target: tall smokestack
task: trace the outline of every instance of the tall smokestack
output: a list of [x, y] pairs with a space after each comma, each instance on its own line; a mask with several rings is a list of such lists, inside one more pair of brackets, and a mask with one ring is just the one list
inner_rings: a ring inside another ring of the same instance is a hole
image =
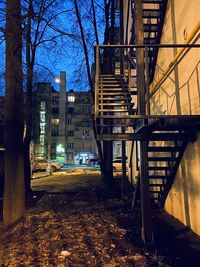
[[59, 136], [65, 136], [66, 118], [66, 99], [66, 73], [65, 71], [61, 71], [60, 74], [60, 83], [59, 100]]

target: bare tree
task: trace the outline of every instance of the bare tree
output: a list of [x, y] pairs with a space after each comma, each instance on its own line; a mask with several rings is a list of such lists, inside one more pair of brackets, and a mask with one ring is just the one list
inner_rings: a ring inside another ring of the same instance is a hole
[[23, 216], [25, 207], [24, 196], [24, 175], [23, 138], [23, 131], [24, 127], [23, 116], [23, 86], [22, 63], [22, 37], [21, 14], [21, 9], [20, 0], [6, 0], [6, 30], [5, 34], [6, 38], [6, 106], [5, 132], [6, 136], [5, 145], [6, 150], [5, 155], [5, 176], [4, 199], [3, 210], [4, 224], [8, 225], [14, 222], [22, 216]]
[[[86, 65], [89, 84], [93, 99], [94, 99], [94, 93], [93, 82], [91, 77], [91, 73], [89, 57], [89, 50], [87, 46], [85, 34], [86, 30], [83, 25], [84, 25], [82, 21], [81, 14], [79, 8], [78, 1], [74, 0], [74, 4], [76, 13], [76, 16], [78, 23], [81, 35], [81, 37]], [[104, 42], [108, 43], [109, 42], [110, 34], [110, 29], [111, 31], [111, 41], [113, 42], [114, 35], [115, 19], [115, 12], [114, 14], [115, 6], [115, 2], [114, 0], [110, 0], [108, 1], [104, 0], [104, 9], [102, 15], [105, 16], [105, 25], [104, 38]], [[102, 176], [103, 180], [107, 180], [106, 179], [108, 172], [111, 177], [112, 171], [107, 172], [106, 166], [108, 165], [107, 162], [108, 157], [107, 154], [109, 154], [110, 169], [112, 170], [112, 157], [111, 153], [112, 151], [112, 147], [110, 146], [109, 152], [107, 146], [108, 146], [104, 141], [103, 146], [104, 153], [103, 154], [101, 142], [97, 141], [96, 141], [100, 160], [100, 164]], [[95, 1], [91, 0], [92, 16], [91, 21], [92, 19], [93, 30], [95, 38], [96, 44], [99, 44], [98, 28], [96, 18], [96, 14], [95, 9], [94, 2]], [[96, 130], [94, 122], [93, 125], [94, 134], [96, 137]], [[113, 179], [110, 179], [107, 181], [111, 180]]]
[[30, 144], [31, 140], [32, 120], [32, 101], [33, 83], [33, 79], [34, 67], [36, 63], [36, 56], [38, 49], [41, 45], [53, 43], [58, 45], [57, 41], [64, 36], [70, 38], [74, 38], [74, 35], [66, 32], [56, 23], [56, 19], [64, 13], [68, 12], [68, 10], [62, 9], [58, 9], [57, 5], [61, 2], [60, 0], [54, 1], [50, 0], [46, 1], [42, 0], [33, 4], [33, 0], [27, 0], [28, 5], [24, 15], [24, 36], [26, 44], [26, 85], [25, 118], [25, 122], [26, 128], [24, 142], [24, 157], [25, 187], [26, 195], [29, 196], [31, 192], [30, 185], [31, 176], [30, 159]]

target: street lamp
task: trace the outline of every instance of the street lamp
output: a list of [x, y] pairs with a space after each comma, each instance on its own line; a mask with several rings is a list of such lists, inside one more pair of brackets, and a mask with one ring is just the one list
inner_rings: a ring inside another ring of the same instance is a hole
[[56, 77], [55, 79], [54, 77], [54, 81], [58, 84], [60, 84], [60, 78]]

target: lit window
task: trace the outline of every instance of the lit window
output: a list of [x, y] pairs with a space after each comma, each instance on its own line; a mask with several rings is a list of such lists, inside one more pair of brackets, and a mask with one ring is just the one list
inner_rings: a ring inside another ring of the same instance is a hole
[[45, 122], [45, 111], [41, 111], [40, 114], [40, 122]]
[[40, 126], [40, 132], [41, 136], [43, 134], [45, 134], [45, 123], [41, 123]]
[[57, 144], [56, 151], [59, 153], [65, 153], [65, 151], [64, 147], [60, 144], [58, 146]]
[[54, 125], [58, 125], [59, 123], [59, 119], [52, 119], [52, 124]]
[[41, 110], [45, 111], [46, 107], [45, 106], [45, 101], [41, 101], [40, 104], [40, 110]]
[[68, 97], [68, 102], [75, 102], [75, 96], [73, 95], [69, 96]]

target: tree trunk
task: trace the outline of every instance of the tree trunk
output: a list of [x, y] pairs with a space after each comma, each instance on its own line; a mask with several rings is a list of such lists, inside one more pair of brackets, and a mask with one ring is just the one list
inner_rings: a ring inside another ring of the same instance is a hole
[[24, 167], [23, 144], [23, 132], [24, 128], [23, 113], [23, 92], [22, 87], [23, 87], [22, 64], [22, 34], [21, 17], [20, 0], [7, 0], [6, 3], [6, 100], [5, 111], [6, 115], [5, 124], [5, 150], [6, 148], [5, 157], [5, 184], [4, 193], [3, 214], [4, 224], [7, 225], [12, 224], [24, 214], [25, 207], [24, 194]]
[[99, 40], [97, 27], [96, 18], [96, 14], [94, 4], [94, 0], [91, 0], [92, 6], [93, 20], [94, 30], [95, 34], [96, 44], [99, 45]]
[[31, 192], [31, 175], [32, 177], [31, 171], [30, 150], [31, 137], [32, 121], [32, 81], [33, 69], [33, 65], [31, 61], [31, 17], [33, 8], [32, 5], [32, 0], [29, 1], [28, 18], [26, 36], [26, 55], [27, 77], [27, 90], [26, 94], [25, 113], [25, 126], [26, 128], [24, 140], [24, 169], [25, 189], [25, 193], [26, 197], [30, 196]]
[[81, 18], [78, 7], [77, 0], [74, 0], [74, 2], [76, 14], [77, 19], [79, 26], [81, 34], [82, 41], [83, 45], [84, 52], [86, 63], [87, 72], [88, 78], [89, 83], [92, 94], [94, 94], [93, 85], [91, 76], [90, 69], [89, 59], [88, 52], [86, 44], [84, 32], [82, 23]]

